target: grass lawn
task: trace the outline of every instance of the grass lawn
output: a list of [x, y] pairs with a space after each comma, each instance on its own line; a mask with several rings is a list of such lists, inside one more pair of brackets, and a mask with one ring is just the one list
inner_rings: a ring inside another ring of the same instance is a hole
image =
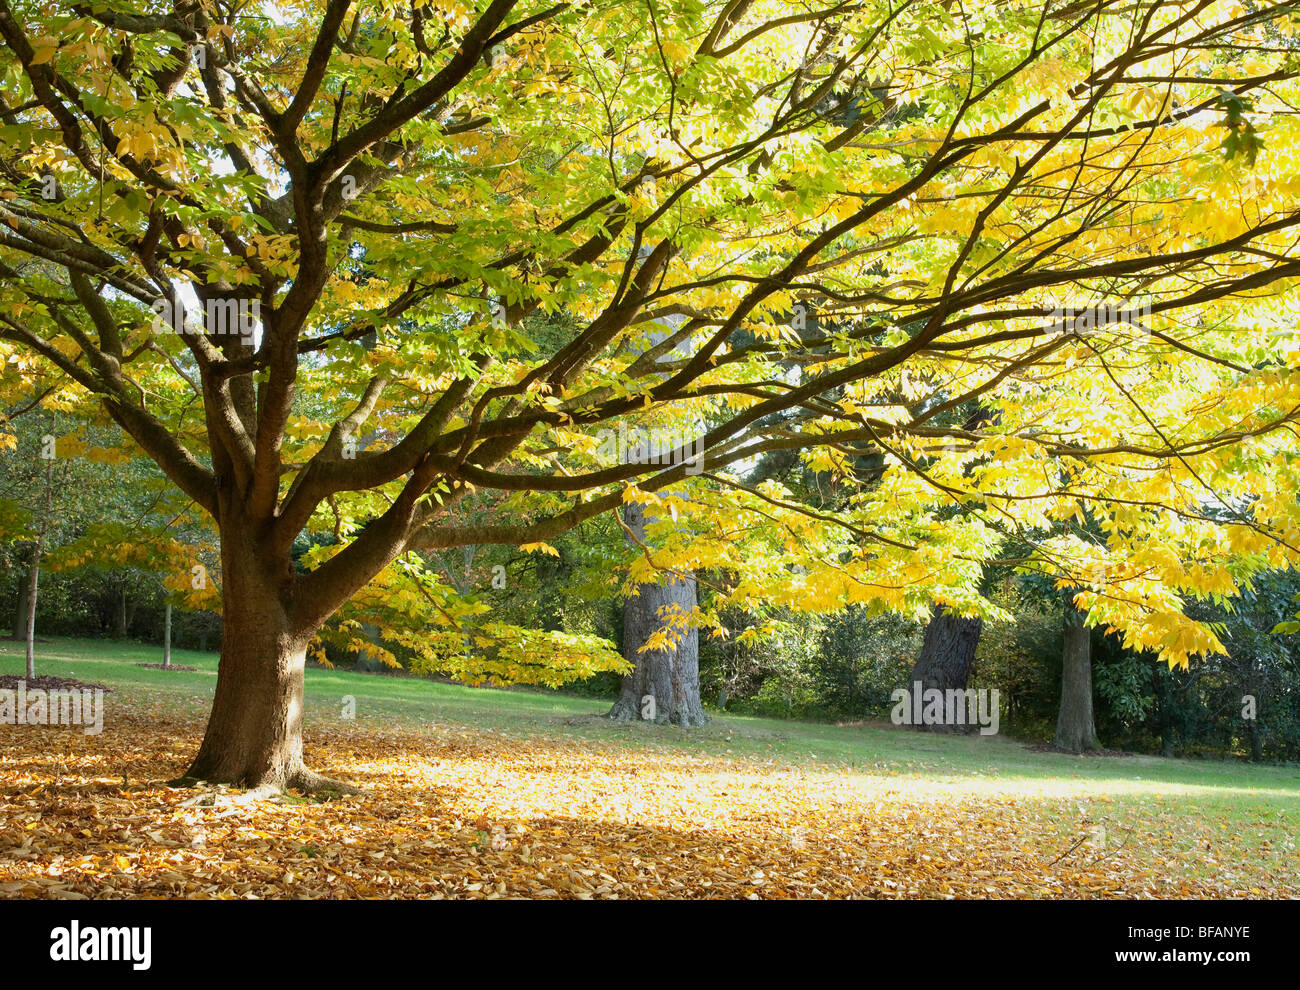
[[[603, 701], [536, 692], [477, 689], [422, 680], [313, 669], [307, 672], [306, 748], [313, 768], [363, 785], [365, 793], [324, 803], [295, 798], [249, 806], [201, 803], [204, 795], [160, 783], [182, 773], [197, 746], [215, 683], [216, 655], [175, 650], [172, 663], [200, 668], [192, 673], [138, 667], [161, 660], [161, 648], [118, 642], [59, 640], [38, 644], [38, 672], [108, 685], [104, 733], [89, 737], [78, 729], [0, 725], [0, 896], [472, 897], [509, 896], [1300, 897], [1300, 768], [1144, 757], [1077, 757], [1037, 751], [1003, 737], [944, 738], [887, 727], [850, 727], [725, 716], [698, 730], [605, 722]], [[22, 673], [21, 643], [0, 643], [0, 674]], [[355, 701], [355, 718], [342, 718], [348, 697]]]

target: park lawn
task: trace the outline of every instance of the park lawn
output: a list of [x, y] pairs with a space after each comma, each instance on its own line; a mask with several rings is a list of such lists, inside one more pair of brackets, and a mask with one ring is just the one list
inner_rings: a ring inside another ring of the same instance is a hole
[[[323, 897], [709, 897], [1300, 897], [1300, 768], [1144, 757], [1076, 757], [1035, 750], [1008, 738], [926, 736], [888, 726], [845, 726], [723, 716], [697, 731], [600, 719], [609, 702], [539, 691], [478, 689], [420, 679], [312, 669], [307, 672], [306, 744], [313, 768], [362, 785], [365, 793], [324, 802], [294, 798], [245, 806], [162, 783], [182, 773], [197, 746], [215, 682], [216, 655], [175, 650], [172, 663], [200, 668], [195, 672], [153, 670], [161, 649], [134, 643], [61, 639], [38, 644], [38, 672], [107, 685], [105, 731], [94, 737], [70, 728], [0, 726], [0, 896]], [[0, 643], [0, 674], [22, 673], [21, 643]]]

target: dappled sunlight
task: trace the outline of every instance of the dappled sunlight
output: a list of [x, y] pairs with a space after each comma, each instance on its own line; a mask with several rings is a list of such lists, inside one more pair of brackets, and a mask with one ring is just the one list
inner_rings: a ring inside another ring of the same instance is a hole
[[[366, 793], [323, 803], [293, 796], [249, 806], [193, 807], [193, 792], [160, 784], [185, 769], [197, 724], [121, 717], [99, 738], [46, 728], [8, 729], [0, 737], [0, 893], [9, 896], [371, 897], [510, 896], [615, 897], [1021, 897], [1298, 896], [1294, 822], [1262, 800], [1250, 811], [1252, 828], [1230, 830], [1210, 816], [1195, 826], [1168, 821], [1174, 805], [1227, 789], [1155, 782], [1045, 777], [1033, 780], [979, 773], [963, 780], [887, 768], [843, 768], [550, 737], [527, 738], [447, 727], [383, 728], [355, 725], [308, 732], [307, 759], [315, 769], [360, 783]], [[1202, 859], [1231, 867], [1207, 870]]]

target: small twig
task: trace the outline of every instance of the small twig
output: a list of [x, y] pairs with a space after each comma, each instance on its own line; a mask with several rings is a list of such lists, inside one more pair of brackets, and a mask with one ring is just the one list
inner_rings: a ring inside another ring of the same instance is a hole
[[1080, 838], [1064, 852], [1054, 860], [1048, 864], [1049, 868], [1062, 860], [1085, 842], [1091, 836], [1085, 835]]

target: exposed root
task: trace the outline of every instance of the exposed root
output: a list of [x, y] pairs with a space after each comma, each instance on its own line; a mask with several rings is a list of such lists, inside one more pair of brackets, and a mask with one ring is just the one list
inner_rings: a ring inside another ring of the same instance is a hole
[[180, 803], [180, 807], [222, 809], [236, 809], [257, 803], [264, 800], [275, 800], [283, 797], [283, 791], [271, 785], [265, 785], [247, 790], [230, 790], [224, 785], [208, 785], [201, 782], [190, 785], [196, 788], [200, 792]]
[[301, 769], [291, 776], [285, 788], [298, 790], [306, 794], [328, 798], [330, 796], [355, 795], [363, 793], [359, 787], [343, 781], [321, 775], [305, 768]]
[[665, 714], [661, 712], [655, 719], [644, 719], [634, 706], [617, 702], [604, 718], [617, 723], [642, 723], [656, 725], [673, 725], [683, 728], [695, 728], [708, 724], [710, 718], [701, 711], [695, 712], [687, 708], [681, 708]]
[[243, 788], [226, 783], [205, 781], [188, 775], [164, 782], [168, 787], [196, 789], [200, 792], [180, 803], [182, 807], [226, 808], [247, 806], [261, 801], [290, 801], [294, 799], [293, 791], [320, 800], [363, 793], [361, 789], [349, 783], [323, 776], [305, 768], [300, 768], [286, 776], [282, 782], [268, 781], [249, 788]]

